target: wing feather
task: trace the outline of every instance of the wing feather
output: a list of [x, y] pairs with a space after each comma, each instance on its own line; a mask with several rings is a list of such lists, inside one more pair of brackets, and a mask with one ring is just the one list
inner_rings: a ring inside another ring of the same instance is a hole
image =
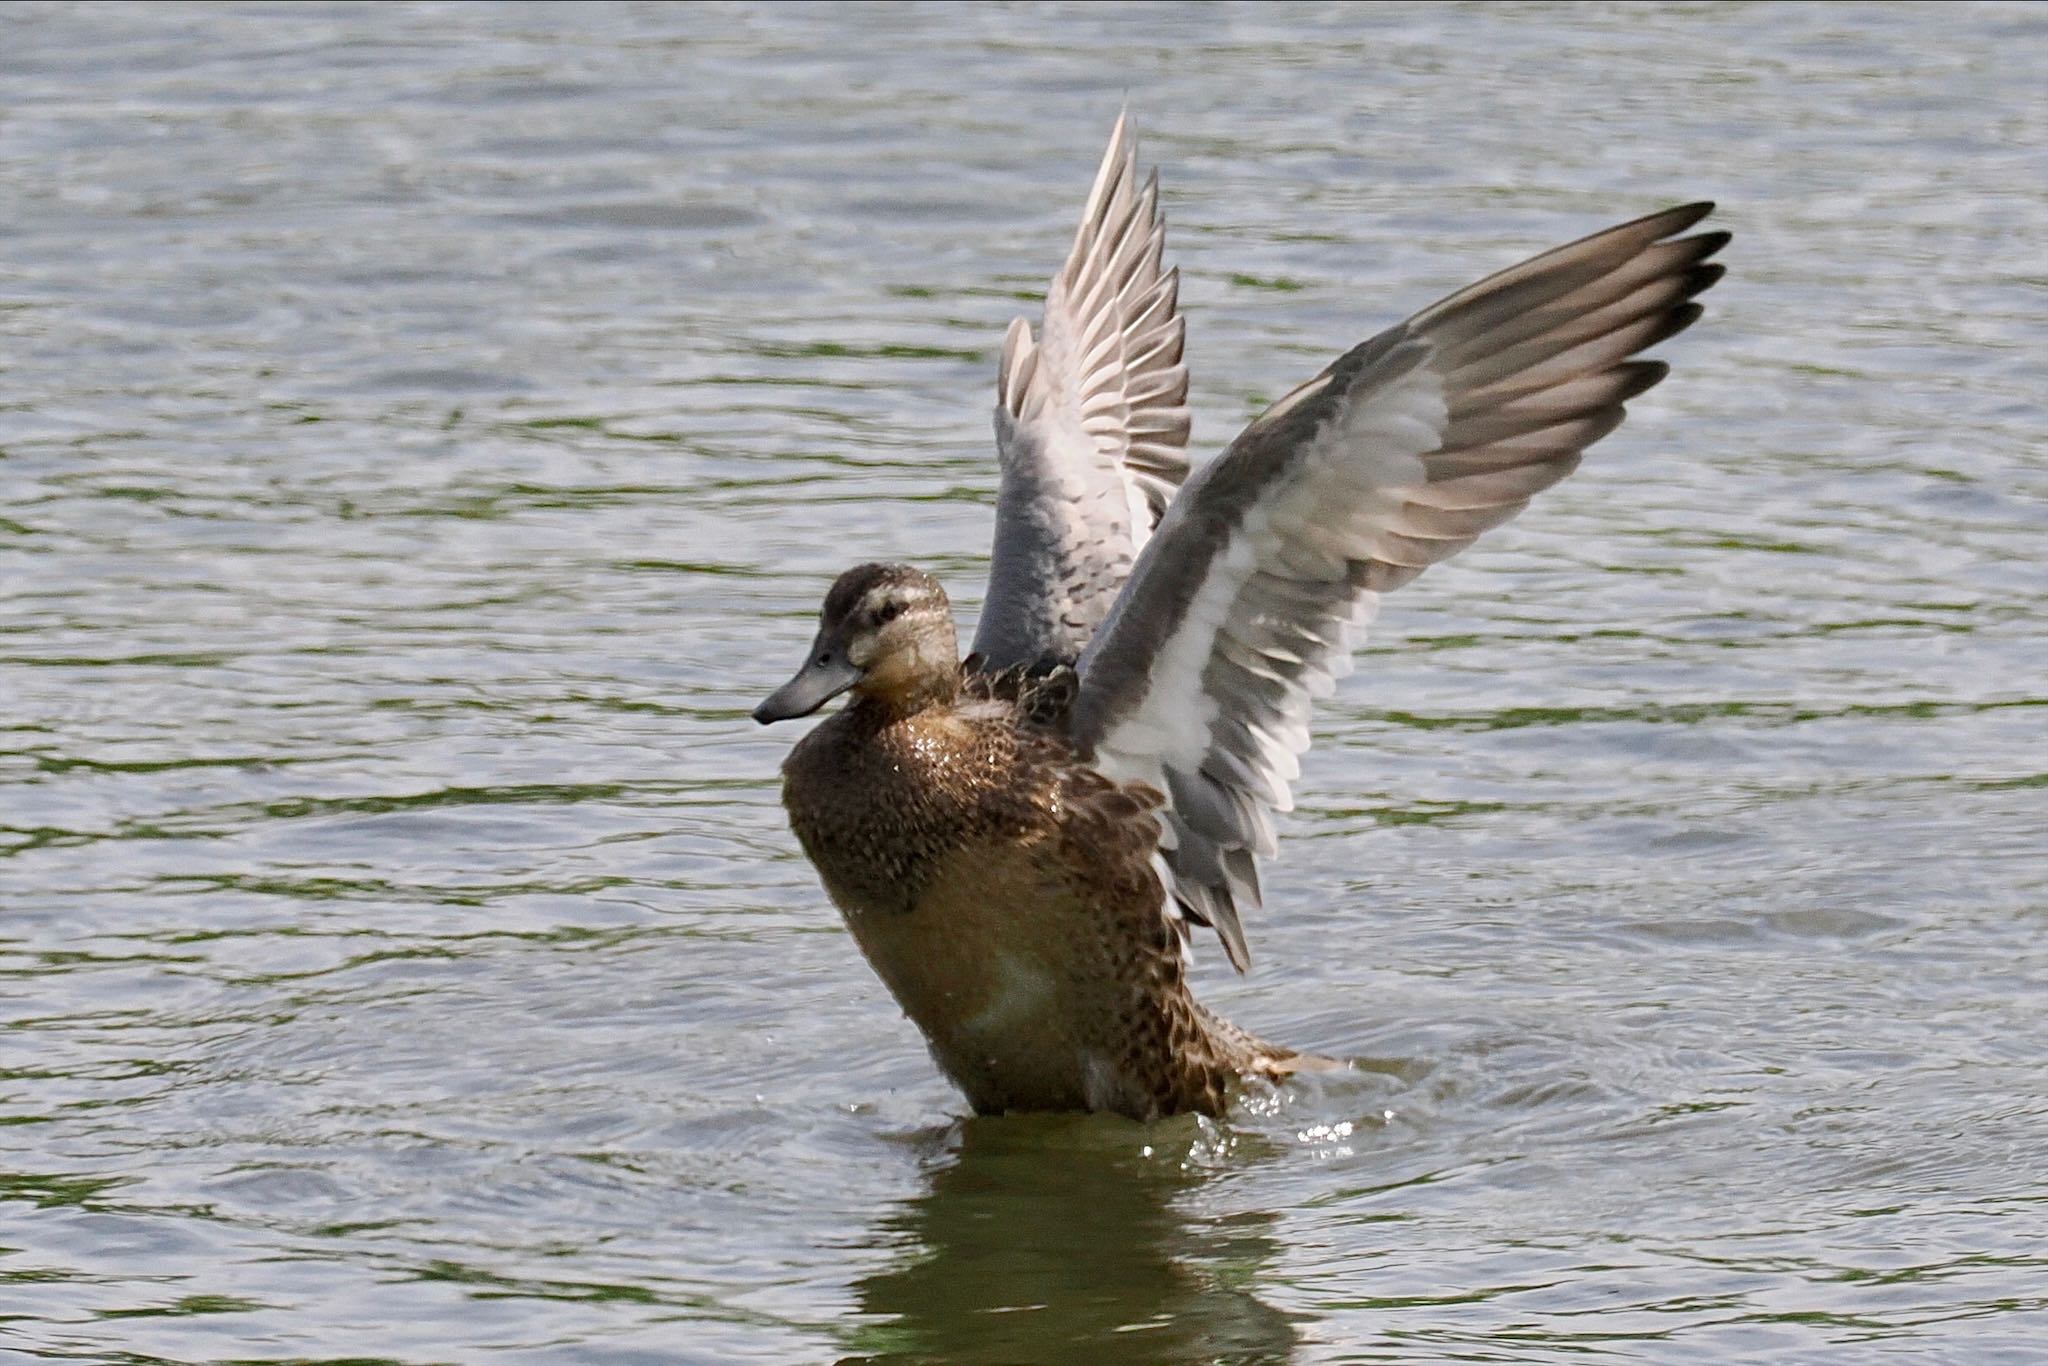
[[1039, 335], [1020, 317], [1009, 328], [999, 366], [995, 420], [1001, 471], [989, 588], [973, 647], [993, 669], [1074, 661], [1086, 645], [1125, 582], [1131, 565], [1187, 474], [1188, 409], [1177, 271], [1166, 268], [1156, 172], [1139, 184], [1134, 139], [1120, 116], [1084, 209], [1071, 252], [1049, 288]]
[[1689, 326], [1701, 312], [1690, 300], [1720, 278], [1722, 267], [1704, 263], [1729, 240], [1724, 232], [1680, 237], [1712, 208], [1698, 203], [1641, 218], [1544, 254], [1462, 290], [1354, 349], [1268, 410], [1184, 488], [1147, 545], [1081, 661], [1070, 729], [1102, 773], [1167, 793], [1162, 852], [1174, 898], [1188, 917], [1213, 926], [1240, 971], [1249, 964], [1239, 910], [1259, 904], [1256, 858], [1274, 853], [1273, 813], [1287, 809], [1309, 739], [1310, 706], [1350, 670], [1353, 632], [1369, 619], [1378, 598], [1517, 514], [1532, 497], [1576, 469], [1584, 449], [1620, 424], [1626, 402], [1664, 378], [1666, 366], [1630, 358]]

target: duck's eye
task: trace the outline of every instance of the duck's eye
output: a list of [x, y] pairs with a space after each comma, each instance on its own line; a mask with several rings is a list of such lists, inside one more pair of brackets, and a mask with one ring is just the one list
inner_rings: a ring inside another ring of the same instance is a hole
[[905, 608], [905, 604], [897, 600], [891, 600], [881, 605], [877, 610], [875, 616], [877, 624], [882, 624], [892, 621], [901, 615]]

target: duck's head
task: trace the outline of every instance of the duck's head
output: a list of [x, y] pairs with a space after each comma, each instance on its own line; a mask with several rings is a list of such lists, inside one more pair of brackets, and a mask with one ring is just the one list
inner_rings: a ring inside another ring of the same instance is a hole
[[820, 616], [820, 627], [802, 669], [752, 711], [753, 719], [764, 724], [808, 715], [848, 688], [900, 712], [913, 712], [933, 702], [950, 700], [958, 686], [959, 659], [949, 601], [940, 583], [932, 576], [906, 565], [864, 564], [842, 573], [827, 594]]

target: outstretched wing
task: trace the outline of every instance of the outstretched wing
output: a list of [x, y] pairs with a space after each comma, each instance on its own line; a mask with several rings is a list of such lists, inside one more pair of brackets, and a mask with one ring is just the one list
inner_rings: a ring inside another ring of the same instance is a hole
[[1187, 472], [1187, 373], [1182, 361], [1184, 323], [1177, 311], [1178, 273], [1163, 268], [1164, 221], [1158, 209], [1157, 174], [1138, 184], [1134, 142], [1121, 115], [1087, 202], [1070, 256], [1049, 288], [1041, 331], [1035, 341], [1025, 319], [1014, 320], [1004, 342], [995, 415], [1001, 474], [989, 588], [973, 647], [991, 669], [1074, 662], [1108, 611], [1137, 556]]
[[1697, 203], [1639, 219], [1537, 257], [1465, 289], [1352, 350], [1257, 419], [1184, 489], [1137, 562], [1127, 587], [1081, 660], [1071, 731], [1104, 774], [1153, 784], [1169, 796], [1163, 842], [1176, 901], [1191, 918], [1215, 927], [1239, 971], [1249, 963], [1238, 909], [1259, 904], [1256, 857], [1274, 853], [1273, 811], [1289, 809], [1313, 702], [1350, 670], [1351, 628], [1367, 621], [1379, 593], [1400, 586], [1522, 510], [1531, 496], [1572, 472], [1585, 448], [1621, 423], [1624, 403], [1664, 378], [1666, 365], [1629, 358], [1689, 326], [1701, 312], [1690, 300], [1724, 273], [1706, 260], [1729, 239], [1724, 232], [1676, 238], [1713, 208]]

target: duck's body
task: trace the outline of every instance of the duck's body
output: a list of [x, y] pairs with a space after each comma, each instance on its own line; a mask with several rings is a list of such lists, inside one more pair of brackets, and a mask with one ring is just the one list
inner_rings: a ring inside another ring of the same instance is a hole
[[[1155, 862], [1160, 793], [1106, 778], [1078, 757], [1064, 731], [1071, 678], [994, 677], [944, 664], [941, 650], [929, 652], [931, 674], [900, 674], [889, 687], [858, 688], [854, 702], [806, 735], [784, 763], [784, 800], [795, 832], [869, 962], [929, 1041], [935, 1059], [978, 1111], [1105, 1110], [1141, 1119], [1185, 1111], [1221, 1114], [1234, 1079], [1247, 1074], [1279, 1076], [1316, 1061], [1261, 1042], [1204, 1011], [1188, 992], [1183, 944], [1161, 908], [1166, 896]], [[867, 565], [848, 574], [864, 584], [909, 583], [914, 570]], [[906, 618], [902, 630], [950, 634], [950, 623], [929, 614]]]
[[1632, 357], [1692, 323], [1725, 233], [1674, 238], [1712, 208], [1695, 204], [1624, 224], [1492, 276], [1349, 351], [1254, 422], [1214, 461], [1190, 478], [1181, 331], [1153, 186], [1137, 187], [1134, 156], [1120, 121], [1037, 340], [1020, 319], [1004, 344], [996, 422], [1003, 469], [995, 553], [975, 655], [961, 665], [947, 597], [936, 579], [904, 565], [859, 565], [832, 586], [806, 666], [754, 712], [763, 723], [805, 715], [848, 689], [855, 700], [797, 744], [785, 765], [784, 800], [796, 833], [864, 953], [976, 1110], [1107, 1110], [1142, 1120], [1184, 1111], [1221, 1114], [1235, 1080], [1336, 1065], [1261, 1041], [1198, 1006], [1185, 982], [1190, 925], [1213, 926], [1239, 971], [1249, 963], [1239, 912], [1260, 902], [1256, 858], [1274, 853], [1273, 812], [1289, 809], [1311, 703], [1350, 670], [1350, 635], [1378, 598], [1510, 517], [1622, 420], [1622, 403], [1662, 379], [1666, 367]]

